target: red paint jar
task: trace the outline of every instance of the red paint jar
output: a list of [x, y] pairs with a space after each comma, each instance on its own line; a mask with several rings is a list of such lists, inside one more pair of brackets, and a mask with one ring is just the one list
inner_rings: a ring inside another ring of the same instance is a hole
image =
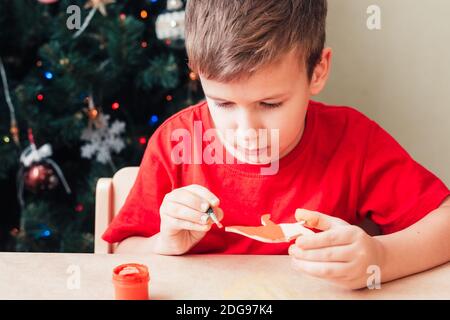
[[150, 279], [148, 269], [145, 265], [134, 263], [126, 263], [118, 266], [114, 268], [112, 278], [115, 290], [115, 300], [149, 300], [148, 285]]

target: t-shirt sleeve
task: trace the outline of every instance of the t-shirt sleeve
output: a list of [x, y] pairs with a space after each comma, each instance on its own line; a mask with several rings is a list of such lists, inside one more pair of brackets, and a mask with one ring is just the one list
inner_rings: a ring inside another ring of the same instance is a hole
[[376, 123], [372, 122], [373, 127], [368, 143], [361, 176], [360, 193], [358, 204], [358, 214], [364, 217], [369, 215], [374, 222], [379, 225], [383, 234], [392, 233], [404, 229], [417, 222], [440, 205], [450, 193], [445, 184], [431, 172], [418, 163], [400, 146], [398, 142]]
[[159, 232], [160, 224], [159, 208], [165, 195], [172, 190], [172, 184], [167, 166], [166, 166], [160, 151], [164, 149], [156, 134], [154, 134], [151, 138], [148, 144], [139, 168], [136, 180], [124, 204], [107, 229], [102, 236], [104, 240], [110, 243], [119, 242], [126, 238], [133, 236], [138, 236], [149, 237]]

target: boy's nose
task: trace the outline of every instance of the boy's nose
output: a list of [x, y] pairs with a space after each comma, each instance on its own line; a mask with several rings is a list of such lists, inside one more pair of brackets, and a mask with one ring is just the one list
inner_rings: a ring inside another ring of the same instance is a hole
[[251, 148], [255, 147], [258, 140], [258, 130], [262, 129], [261, 124], [259, 120], [255, 115], [248, 111], [246, 111], [239, 114], [236, 119], [237, 125], [236, 136], [238, 143], [244, 147]]
[[258, 118], [258, 117], [255, 113], [250, 110], [246, 110], [246, 108], [241, 108], [240, 112], [236, 115], [237, 128], [238, 130], [239, 131], [244, 133], [248, 131], [256, 131], [261, 128], [261, 123]]

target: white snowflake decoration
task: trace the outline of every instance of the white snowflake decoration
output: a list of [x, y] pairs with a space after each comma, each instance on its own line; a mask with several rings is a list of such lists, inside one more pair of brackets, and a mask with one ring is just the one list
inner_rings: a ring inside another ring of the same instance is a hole
[[99, 119], [97, 120], [101, 124], [97, 127], [91, 126], [83, 130], [81, 135], [81, 139], [88, 142], [81, 147], [81, 156], [84, 158], [90, 159], [95, 156], [96, 161], [105, 164], [111, 161], [111, 152], [118, 153], [124, 149], [125, 145], [123, 139], [120, 135], [125, 131], [125, 123], [121, 121], [115, 120], [110, 127], [109, 123], [110, 115], [99, 114]]

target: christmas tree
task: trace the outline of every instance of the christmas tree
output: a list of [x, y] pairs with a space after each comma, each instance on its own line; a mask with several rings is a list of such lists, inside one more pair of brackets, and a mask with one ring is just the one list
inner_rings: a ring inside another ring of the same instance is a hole
[[189, 71], [183, 43], [184, 3], [180, 0], [136, 0], [132, 1], [96, 0], [67, 1], [63, 0], [8, 0], [0, 2], [0, 70], [2, 74], [0, 101], [0, 190], [4, 207], [0, 216], [0, 250], [16, 251], [93, 252], [93, 244], [95, 187], [98, 177], [111, 176], [121, 167], [139, 165], [148, 139], [154, 131], [167, 117], [203, 98], [196, 74]]

